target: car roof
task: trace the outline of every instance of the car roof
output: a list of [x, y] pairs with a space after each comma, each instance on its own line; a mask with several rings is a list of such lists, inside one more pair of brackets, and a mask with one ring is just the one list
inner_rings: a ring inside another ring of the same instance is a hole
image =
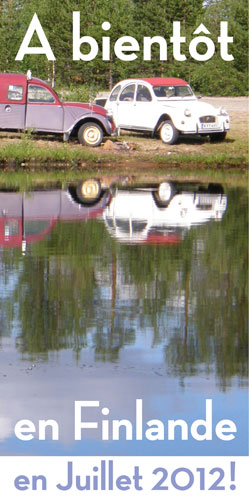
[[32, 81], [33, 83], [37, 82], [38, 83], [42, 83], [48, 86], [47, 82], [43, 80], [33, 76], [29, 79], [27, 78], [27, 74], [15, 73], [0, 73], [0, 80], [4, 80], [11, 81], [12, 84], [20, 84], [20, 85], [27, 82], [27, 81], [30, 82]]
[[177, 78], [173, 78], [169, 77], [170, 78], [159, 77], [156, 77], [152, 78], [146, 78], [138, 79], [147, 82], [153, 86], [173, 85], [186, 85], [189, 84], [185, 81], [181, 79]]
[[135, 82], [144, 82], [148, 83], [153, 86], [160, 86], [181, 85], [188, 85], [188, 82], [178, 78], [166, 77], [152, 77], [150, 78], [143, 78], [123, 79], [125, 80], [119, 82], [118, 84], [124, 83], [128, 83], [132, 81]]

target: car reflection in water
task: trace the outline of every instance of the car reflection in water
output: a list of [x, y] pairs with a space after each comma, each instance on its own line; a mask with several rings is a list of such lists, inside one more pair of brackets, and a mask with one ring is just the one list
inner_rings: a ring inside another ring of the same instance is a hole
[[140, 243], [166, 245], [180, 243], [187, 228], [206, 222], [212, 219], [220, 220], [225, 212], [227, 204], [227, 196], [223, 194], [223, 186], [216, 184], [210, 184], [206, 187], [199, 184], [185, 184], [164, 182], [160, 184], [148, 187], [132, 188], [104, 187], [99, 180], [92, 179], [81, 182], [77, 187], [70, 186], [65, 190], [36, 190], [27, 193], [9, 192], [0, 192], [0, 247], [21, 247], [24, 253], [28, 244], [42, 240], [53, 228], [58, 221], [83, 220], [98, 218], [104, 221], [111, 236], [119, 241], [126, 243]]
[[85, 220], [95, 218], [102, 213], [104, 208], [109, 202], [110, 194], [101, 190], [95, 204], [84, 204], [88, 202], [79, 191], [81, 186], [75, 188], [72, 186], [65, 190], [35, 190], [27, 193], [11, 192], [5, 191], [0, 193], [0, 247], [20, 247], [24, 253], [27, 245], [41, 240], [50, 233], [53, 228], [58, 221]]
[[206, 186], [198, 184], [185, 184], [164, 182], [156, 187], [147, 187], [130, 190], [122, 189], [116, 189], [110, 202], [101, 216], [104, 220], [107, 228], [111, 236], [122, 242], [131, 243], [162, 244], [172, 244], [179, 243], [182, 239], [186, 230], [192, 226], [201, 224], [211, 220], [221, 220], [227, 206], [227, 197], [223, 192], [222, 186], [218, 184], [210, 184]]

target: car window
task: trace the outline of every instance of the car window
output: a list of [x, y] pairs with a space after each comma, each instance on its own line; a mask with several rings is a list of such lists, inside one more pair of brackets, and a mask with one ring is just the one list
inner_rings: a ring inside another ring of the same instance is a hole
[[19, 234], [19, 224], [18, 220], [8, 220], [10, 221], [5, 221], [4, 226], [4, 235], [6, 239], [6, 237], [15, 236]]
[[153, 89], [154, 92], [157, 97], [165, 97], [167, 96], [166, 91], [167, 93], [167, 86], [154, 86]]
[[135, 84], [131, 84], [127, 86], [123, 89], [123, 90], [120, 96], [119, 100], [122, 101], [132, 101], [134, 100], [135, 88]]
[[192, 91], [190, 87], [185, 85], [186, 86], [176, 86], [176, 96], [180, 96], [183, 97], [187, 96], [191, 96], [193, 95]]
[[9, 85], [8, 88], [7, 95], [7, 99], [13, 101], [21, 101], [23, 98], [23, 86], [19, 85]]
[[49, 90], [41, 86], [37, 85], [29, 85], [28, 88], [28, 103], [54, 103], [55, 99], [53, 95], [51, 94]]
[[139, 84], [137, 90], [136, 99], [137, 101], [148, 102], [152, 101], [152, 98], [149, 90], [146, 86], [142, 85]]
[[120, 84], [119, 86], [116, 87], [113, 91], [110, 96], [109, 101], [116, 101], [121, 88]]
[[51, 223], [49, 220], [45, 221], [41, 220], [35, 220], [33, 221], [25, 221], [25, 234], [28, 235], [36, 235], [44, 233], [51, 225]]
[[157, 97], [166, 97], [181, 96], [179, 97], [191, 96], [193, 95], [192, 91], [190, 87], [186, 85], [182, 85], [184, 86], [154, 86], [153, 89], [154, 92]]

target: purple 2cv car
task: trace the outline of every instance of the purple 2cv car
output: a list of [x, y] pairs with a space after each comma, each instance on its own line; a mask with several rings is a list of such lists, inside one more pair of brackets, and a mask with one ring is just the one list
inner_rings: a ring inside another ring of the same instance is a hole
[[26, 130], [30, 129], [34, 131], [58, 134], [62, 134], [64, 141], [76, 136], [81, 144], [93, 147], [97, 147], [101, 144], [103, 137], [111, 135], [114, 129], [114, 125], [112, 119], [106, 110], [100, 106], [73, 102], [61, 102], [54, 90], [45, 82], [37, 78], [33, 78], [30, 71], [26, 74], [0, 74], [0, 130]]

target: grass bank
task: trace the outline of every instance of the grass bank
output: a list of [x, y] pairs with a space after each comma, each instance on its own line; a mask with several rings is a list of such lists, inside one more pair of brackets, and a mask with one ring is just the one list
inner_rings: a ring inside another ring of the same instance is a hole
[[28, 190], [34, 187], [66, 187], [68, 183], [76, 183], [84, 179], [91, 178], [97, 178], [101, 180], [103, 184], [108, 186], [112, 184], [122, 185], [127, 183], [135, 185], [140, 184], [158, 183], [162, 181], [168, 180], [209, 182], [220, 183], [227, 187], [238, 186], [247, 188], [248, 179], [246, 170], [236, 169], [227, 166], [222, 168], [213, 168], [209, 165], [200, 167], [191, 168], [188, 164], [176, 166], [172, 165], [168, 168], [165, 164], [146, 162], [122, 161], [114, 163], [111, 162], [107, 163], [89, 164], [88, 162], [84, 168], [80, 167], [75, 164], [66, 165], [62, 163], [60, 166], [58, 163], [56, 168], [52, 165], [48, 164], [42, 168], [37, 165], [33, 166], [26, 166], [21, 169], [12, 168], [0, 170], [0, 190], [6, 188], [11, 188], [21, 190]]
[[184, 137], [175, 145], [165, 145], [159, 139], [137, 134], [123, 135], [121, 137], [109, 139], [107, 148], [107, 143], [95, 149], [83, 147], [75, 140], [65, 144], [59, 137], [11, 133], [0, 133], [0, 182], [17, 179], [19, 174], [21, 179], [56, 181], [64, 181], [102, 175], [120, 175], [142, 177], [146, 177], [150, 175], [162, 177], [202, 177], [211, 176], [220, 181], [226, 178], [242, 180], [243, 184], [247, 183], [248, 149], [248, 98], [243, 97], [235, 98], [204, 98], [215, 106], [221, 105], [226, 108], [231, 118], [231, 129], [224, 142], [216, 143], [210, 143], [208, 137]]
[[0, 164], [2, 169], [20, 169], [38, 166], [45, 169], [49, 165], [54, 167], [63, 165], [70, 168], [75, 165], [78, 169], [85, 168], [86, 163], [93, 166], [100, 163], [119, 163], [123, 161], [146, 162], [158, 164], [163, 164], [167, 167], [188, 165], [194, 168], [198, 166], [210, 166], [214, 167], [225, 166], [241, 169], [246, 168], [248, 159], [247, 144], [247, 138], [229, 139], [221, 143], [209, 143], [207, 139], [198, 138], [194, 139], [184, 138], [182, 143], [171, 146], [163, 144], [157, 139], [136, 135], [123, 135], [117, 138], [112, 138], [108, 140], [109, 147], [106, 151], [104, 144], [100, 147], [94, 149], [80, 146], [77, 142], [64, 143], [56, 139], [25, 135], [7, 135], [0, 137]]

